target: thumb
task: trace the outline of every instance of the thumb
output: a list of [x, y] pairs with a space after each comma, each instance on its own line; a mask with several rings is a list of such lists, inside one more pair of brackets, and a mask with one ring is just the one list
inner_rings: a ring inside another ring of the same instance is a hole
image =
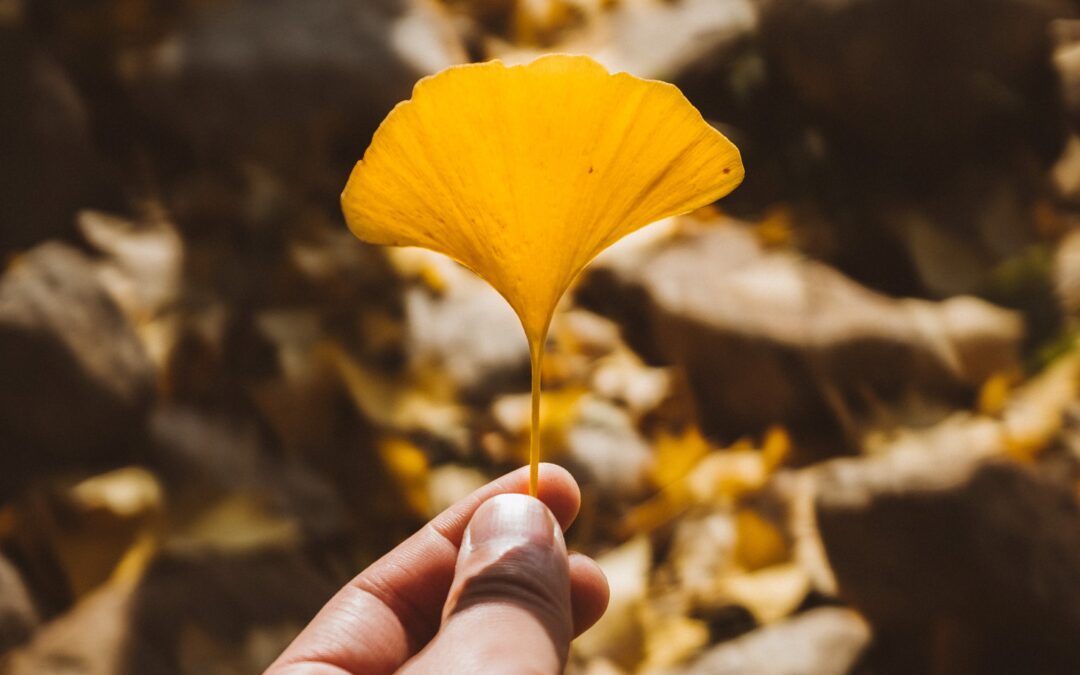
[[561, 528], [547, 507], [537, 499], [519, 494], [500, 494], [481, 505], [471, 519], [461, 545], [454, 578], [445, 607], [442, 627], [431, 643], [404, 667], [402, 672], [559, 674], [564, 667], [573, 633], [568, 559]]

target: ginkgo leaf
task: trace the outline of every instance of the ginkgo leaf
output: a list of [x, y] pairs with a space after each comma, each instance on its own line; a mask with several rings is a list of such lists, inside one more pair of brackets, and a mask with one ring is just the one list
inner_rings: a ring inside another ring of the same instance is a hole
[[733, 190], [744, 176], [739, 151], [707, 123], [675, 86], [622, 73], [613, 75], [586, 56], [550, 55], [526, 65], [508, 67], [497, 61], [452, 67], [417, 83], [411, 100], [399, 104], [380, 126], [362, 160], [355, 166], [341, 199], [349, 228], [361, 239], [377, 244], [418, 246], [444, 253], [475, 271], [505, 297], [521, 320], [533, 354], [534, 394], [538, 389], [540, 351], [556, 304], [572, 281], [593, 257], [622, 237], [654, 221], [708, 204]]

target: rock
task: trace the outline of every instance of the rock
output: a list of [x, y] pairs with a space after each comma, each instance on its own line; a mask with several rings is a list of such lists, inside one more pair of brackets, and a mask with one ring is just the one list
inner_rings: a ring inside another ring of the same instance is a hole
[[1047, 192], [1044, 172], [1065, 148], [1068, 127], [1052, 57], [1051, 22], [1075, 14], [1075, 5], [1064, 0], [913, 0], [763, 0], [757, 33], [739, 42], [709, 68], [686, 74], [677, 82], [706, 115], [730, 125], [749, 169], [747, 182], [724, 203], [729, 213], [758, 214], [774, 202], [795, 204], [800, 213], [797, 232], [805, 249], [866, 285], [891, 294], [936, 297], [983, 292], [995, 268], [1038, 240], [1040, 200]]
[[618, 320], [629, 343], [650, 362], [680, 365], [697, 400], [703, 430], [726, 440], [763, 431], [773, 424], [785, 424], [798, 436], [824, 438], [835, 446], [851, 442], [845, 436], [868, 409], [868, 402], [896, 400], [914, 392], [931, 401], [964, 402], [992, 374], [1017, 368], [1022, 326], [1016, 315], [973, 298], [960, 297], [939, 303], [888, 298], [861, 286], [821, 263], [804, 260], [789, 252], [764, 250], [750, 232], [729, 222], [696, 230], [685, 220], [690, 231], [670, 239], [602, 255], [576, 293], [580, 304]]
[[1057, 43], [1053, 56], [1053, 61], [1060, 78], [1063, 103], [1073, 130], [1080, 128], [1080, 20], [1060, 20], [1053, 23], [1053, 33]]
[[[425, 0], [248, 0], [230, 3], [208, 3], [185, 18], [178, 28], [146, 53], [130, 56], [126, 82], [140, 111], [194, 153], [198, 162], [232, 161], [239, 157], [261, 161], [290, 179], [295, 186], [314, 185], [338, 193], [341, 179], [369, 141], [371, 133], [394, 104], [407, 98], [417, 78], [464, 60], [465, 56], [436, 5]], [[220, 105], [224, 96], [230, 105]]]
[[22, 486], [37, 474], [70, 470], [74, 467], [100, 466], [120, 461], [129, 449], [124, 442], [139, 431], [146, 407], [153, 395], [154, 370], [136, 335], [115, 303], [98, 281], [94, 265], [78, 251], [60, 244], [49, 242], [15, 259], [0, 278], [0, 373], [0, 434], [4, 439], [5, 452], [0, 455], [0, 493]]
[[[613, 71], [626, 71], [642, 77], [672, 80], [699, 64], [713, 60], [736, 40], [749, 33], [755, 26], [757, 15], [754, 3], [747, 0], [719, 3], [708, 0], [687, 0], [677, 3], [660, 3], [638, 0], [629, 0], [614, 7], [606, 19], [610, 22], [607, 33], [609, 39], [593, 54]], [[643, 44], [651, 45], [651, 49], [640, 49]]]
[[6, 652], [29, 639], [39, 623], [38, 613], [18, 570], [4, 557], [0, 554], [0, 662]]
[[42, 627], [31, 642], [11, 655], [5, 671], [13, 675], [79, 672], [94, 675], [122, 672], [156, 673], [259, 672], [270, 664], [337, 589], [337, 584], [301, 553], [260, 549], [243, 555], [196, 552], [160, 554], [140, 580], [113, 580], [86, 597], [71, 610]]
[[769, 64], [792, 89], [807, 118], [817, 122], [833, 147], [858, 158], [858, 164], [888, 176], [905, 175], [914, 181], [970, 161], [973, 156], [984, 158], [1008, 156], [1018, 147], [1029, 148], [1046, 162], [1052, 160], [1060, 149], [1064, 130], [1056, 76], [1051, 61], [1050, 21], [1074, 14], [1071, 2], [1016, 0], [996, 1], [928, 0], [900, 3], [887, 0], [772, 0], [765, 5], [759, 33]]
[[650, 446], [637, 430], [629, 412], [605, 400], [587, 394], [579, 401], [573, 422], [566, 432], [567, 463], [582, 469], [590, 484], [594, 485], [604, 496], [632, 500], [641, 497], [649, 487], [649, 476], [654, 463]]
[[66, 614], [52, 620], [38, 631], [31, 642], [11, 653], [4, 663], [6, 673], [13, 675], [59, 675], [74, 672], [86, 675], [104, 675], [123, 672], [125, 640], [128, 635], [125, 619], [130, 609], [133, 586], [128, 583], [106, 585], [85, 598]]
[[174, 509], [205, 518], [207, 507], [222, 509], [210, 505], [236, 497], [258, 505], [268, 512], [263, 521], [283, 522], [302, 533], [305, 540], [320, 542], [339, 539], [348, 529], [345, 507], [330, 478], [318, 475], [311, 466], [283, 460], [267, 448], [254, 423], [246, 424], [238, 419], [175, 406], [160, 406], [151, 413], [148, 424], [152, 446], [147, 461], [157, 468], [166, 481]]
[[870, 629], [857, 613], [846, 609], [825, 607], [808, 611], [781, 622], [760, 628], [733, 640], [721, 643], [709, 649], [687, 666], [674, 672], [683, 675], [706, 674], [717, 675], [846, 675], [852, 672], [870, 641]]
[[[750, 0], [734, 0], [717, 4], [708, 0], [686, 0], [676, 3], [662, 3], [651, 0], [629, 0], [605, 6], [595, 5], [582, 12], [585, 3], [575, 3], [577, 12], [566, 10], [563, 0], [532, 0], [525, 4], [501, 3], [500, 10], [512, 10], [519, 14], [545, 14], [548, 21], [559, 24], [547, 29], [543, 40], [524, 40], [526, 44], [489, 40], [487, 46], [492, 55], [508, 63], [524, 63], [536, 57], [536, 42], [548, 42], [559, 33], [558, 51], [589, 54], [612, 72], [628, 72], [640, 77], [672, 81], [682, 72], [713, 60], [726, 47], [753, 30], [757, 16], [755, 3]], [[584, 30], [568, 31], [574, 23], [587, 23]], [[470, 10], [486, 23], [491, 21], [474, 7]], [[649, 44], [651, 49], [640, 49], [643, 44]], [[561, 5], [562, 11], [551, 11]]]
[[[457, 391], [468, 399], [485, 401], [497, 394], [528, 387], [529, 365], [528, 345], [519, 320], [513, 310], [501, 295], [477, 276], [446, 257], [433, 253], [409, 250], [393, 254], [400, 268], [406, 268], [427, 283], [413, 283], [404, 294], [405, 322], [405, 346], [409, 367], [415, 371], [433, 369], [446, 373]], [[402, 260], [405, 256], [412, 258], [407, 264]]]
[[818, 529], [842, 597], [863, 613], [881, 635], [875, 662], [893, 663], [885, 672], [1072, 672], [1080, 663], [1080, 651], [1073, 637], [1080, 628], [1080, 507], [1076, 499], [1075, 478], [996, 458], [992, 443], [955, 436], [949, 445], [908, 443], [878, 456], [833, 460], [809, 471], [813, 475]]
[[[203, 672], [198, 664], [228, 660], [244, 665], [231, 672], [259, 672], [267, 667], [348, 578], [335, 579], [301, 551], [262, 549], [238, 555], [196, 551], [162, 556], [150, 566], [132, 599], [129, 623], [132, 638], [127, 656], [127, 672]], [[191, 649], [193, 633], [202, 639], [194, 639], [197, 650]]]
[[1054, 266], [1054, 283], [1057, 296], [1067, 317], [1074, 323], [1080, 315], [1080, 231], [1073, 231], [1064, 237], [1055, 253]]
[[99, 177], [85, 107], [79, 94], [60, 66], [33, 45], [31, 37], [14, 28], [0, 25], [0, 90], [6, 92], [0, 100], [0, 127], [5, 130], [0, 139], [0, 205], [0, 253], [29, 247], [51, 237], [73, 235], [75, 210], [87, 205]]
[[106, 258], [99, 266], [99, 277], [112, 296], [129, 317], [143, 317], [145, 324], [167, 312], [180, 298], [184, 269], [184, 244], [172, 223], [164, 219], [159, 219], [136, 222], [101, 212], [85, 210], [78, 214], [77, 225], [81, 236]]

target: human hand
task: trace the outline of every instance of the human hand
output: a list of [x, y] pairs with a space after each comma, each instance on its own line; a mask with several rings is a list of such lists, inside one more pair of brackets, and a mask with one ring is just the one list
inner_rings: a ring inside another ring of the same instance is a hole
[[596, 622], [607, 607], [608, 585], [597, 563], [580, 554], [567, 554], [562, 532], [576, 517], [580, 504], [579, 487], [567, 471], [552, 464], [540, 465], [538, 500], [525, 495], [528, 483], [527, 467], [495, 480], [449, 508], [342, 588], [270, 667], [265, 675], [409, 672], [413, 673], [560, 673], [565, 665], [571, 639]]

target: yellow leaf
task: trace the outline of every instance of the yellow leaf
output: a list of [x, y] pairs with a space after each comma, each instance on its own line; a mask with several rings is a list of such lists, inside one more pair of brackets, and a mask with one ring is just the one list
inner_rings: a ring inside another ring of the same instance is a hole
[[761, 451], [766, 469], [770, 473], [778, 469], [791, 456], [792, 446], [792, 440], [787, 431], [781, 426], [772, 426], [767, 431], [762, 443]]
[[381, 438], [377, 445], [379, 454], [388, 472], [396, 483], [400, 492], [413, 513], [422, 517], [427, 516], [429, 512], [429, 478], [430, 468], [426, 453], [420, 448], [406, 439], [394, 437]]
[[755, 225], [755, 234], [761, 244], [766, 247], [775, 248], [786, 246], [790, 244], [794, 237], [794, 229], [793, 225], [794, 217], [791, 208], [784, 206], [779, 206], [771, 209], [767, 212], [761, 221]]
[[735, 551], [735, 559], [741, 566], [750, 571], [754, 571], [787, 561], [791, 556], [789, 544], [782, 532], [771, 522], [749, 509], [744, 508], [736, 512], [735, 519], [737, 535]]
[[641, 670], [648, 671], [672, 668], [685, 661], [699, 651], [709, 643], [709, 628], [706, 622], [679, 615], [662, 618], [651, 626], [645, 637], [645, 661]]
[[696, 426], [690, 426], [679, 436], [662, 430], [654, 443], [655, 463], [653, 474], [655, 484], [661, 487], [666, 487], [683, 478], [693, 469], [696, 464], [708, 454], [711, 448]]
[[[362, 160], [356, 164], [342, 195], [343, 210], [350, 229], [362, 240], [378, 244], [419, 246], [444, 253], [475, 271], [505, 297], [519, 316], [532, 349], [534, 394], [539, 392], [541, 350], [554, 309], [567, 287], [593, 257], [622, 237], [654, 221], [708, 204], [733, 190], [744, 176], [738, 149], [709, 125], [674, 85], [611, 73], [586, 56], [550, 55], [523, 66], [505, 67], [500, 61], [452, 67], [417, 83], [412, 99], [398, 105], [380, 126]], [[534, 440], [533, 466], [538, 449]]]
[[296, 523], [274, 512], [259, 498], [250, 494], [236, 493], [225, 497], [210, 505], [181, 530], [174, 533], [172, 544], [177, 545], [237, 552], [248, 551], [263, 547], [282, 547], [295, 546], [299, 540], [300, 534]]
[[977, 400], [977, 409], [983, 414], [989, 416], [999, 416], [1005, 409], [1009, 398], [1012, 378], [1004, 373], [996, 373], [987, 379], [980, 388]]
[[729, 576], [721, 580], [719, 594], [728, 600], [747, 608], [759, 623], [765, 624], [774, 622], [791, 614], [804, 600], [811, 589], [809, 576], [797, 563], [785, 563], [764, 568], [754, 572]]

